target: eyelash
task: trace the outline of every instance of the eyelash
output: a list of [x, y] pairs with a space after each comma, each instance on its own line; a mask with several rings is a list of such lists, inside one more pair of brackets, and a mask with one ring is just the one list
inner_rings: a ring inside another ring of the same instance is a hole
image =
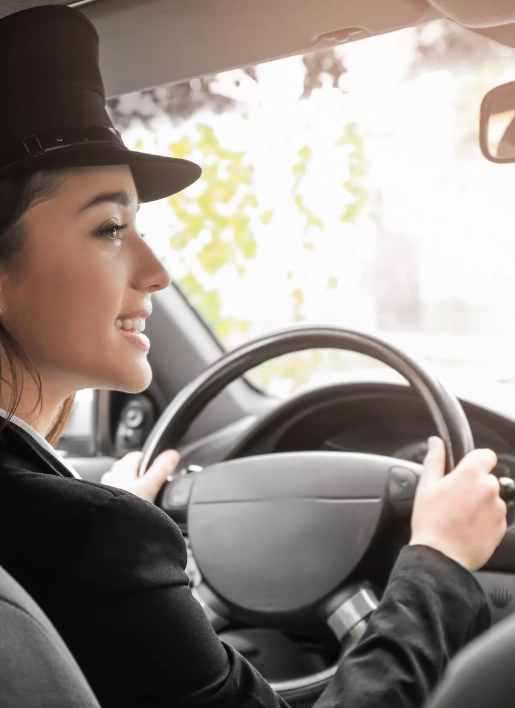
[[[126, 230], [129, 224], [125, 223], [126, 224], [110, 224], [110, 225], [98, 230], [96, 234], [111, 241], [119, 241], [124, 240], [120, 237], [115, 235], [116, 233], [122, 232]], [[145, 238], [144, 234], [140, 233], [139, 235], [143, 238]], [[115, 234], [109, 232], [115, 231]]]

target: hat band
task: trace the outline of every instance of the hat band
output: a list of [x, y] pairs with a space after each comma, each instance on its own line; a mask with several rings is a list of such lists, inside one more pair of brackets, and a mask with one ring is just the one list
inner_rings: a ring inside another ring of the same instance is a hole
[[0, 160], [5, 168], [21, 161], [25, 162], [28, 157], [36, 158], [61, 149], [82, 144], [110, 143], [128, 149], [124, 144], [120, 132], [109, 126], [96, 126], [72, 130], [55, 131], [30, 135], [21, 139], [16, 147], [1, 155]]

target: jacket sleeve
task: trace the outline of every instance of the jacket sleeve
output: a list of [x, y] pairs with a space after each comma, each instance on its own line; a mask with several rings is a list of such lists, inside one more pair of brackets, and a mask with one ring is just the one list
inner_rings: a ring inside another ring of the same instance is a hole
[[103, 708], [286, 708], [287, 704], [276, 694], [262, 676], [235, 650], [218, 639], [201, 606], [192, 595], [185, 570], [187, 554], [181, 532], [163, 511], [129, 493], [113, 489], [104, 501], [96, 504], [77, 521], [77, 533], [70, 541], [55, 576], [48, 608], [44, 608], [76, 659]]
[[368, 626], [359, 643], [343, 660], [337, 672], [317, 703], [317, 708], [338, 706], [354, 708], [421, 708], [440, 680], [449, 661], [464, 645], [491, 625], [491, 613], [484, 592], [474, 576], [460, 564], [436, 550], [422, 545], [405, 546], [398, 557], [381, 601], [370, 619]]
[[[199, 603], [194, 599], [184, 570], [187, 558], [185, 545], [178, 527], [156, 506], [118, 489], [102, 502], [96, 503], [77, 525], [77, 530], [60, 562], [46, 610], [81, 667], [103, 708], [287, 708], [286, 704], [243, 656], [217, 638]], [[442, 674], [449, 657], [489, 623], [489, 611], [479, 586], [470, 573], [442, 554], [420, 545], [402, 550], [383, 599], [373, 615], [362, 641], [344, 660], [323, 696], [316, 703], [317, 708], [336, 706], [344, 708], [420, 707]]]

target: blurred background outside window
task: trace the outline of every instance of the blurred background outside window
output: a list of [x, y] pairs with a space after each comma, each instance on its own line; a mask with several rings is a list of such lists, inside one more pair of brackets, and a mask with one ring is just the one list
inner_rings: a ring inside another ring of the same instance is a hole
[[[481, 156], [478, 143], [478, 119], [481, 97], [492, 87], [515, 78], [515, 52], [444, 20], [304, 56], [296, 56], [111, 99], [107, 107], [128, 148], [194, 160], [203, 167], [203, 177], [185, 192], [141, 207], [137, 224], [173, 278], [228, 351], [250, 339], [295, 322], [327, 323], [383, 333], [398, 346], [426, 357], [438, 373], [503, 379], [515, 377], [515, 165], [493, 165]], [[281, 397], [303, 386], [335, 380], [342, 372], [371, 370], [382, 365], [358, 354], [323, 349], [288, 355], [262, 365], [247, 374], [253, 384]]]

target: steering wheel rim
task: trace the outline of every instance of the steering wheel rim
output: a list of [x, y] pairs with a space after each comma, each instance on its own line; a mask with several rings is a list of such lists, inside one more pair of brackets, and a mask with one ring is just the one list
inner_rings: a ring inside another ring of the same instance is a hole
[[446, 454], [446, 473], [450, 472], [461, 458], [474, 448], [473, 436], [467, 418], [457, 398], [449, 392], [429, 370], [428, 366], [378, 336], [355, 330], [325, 325], [294, 325], [255, 339], [224, 355], [180, 391], [163, 412], [148, 436], [143, 447], [138, 476], [142, 476], [165, 446], [161, 443], [166, 439], [167, 448], [177, 446], [182, 436], [208, 403], [229, 384], [249, 370], [269, 360], [285, 354], [315, 348], [334, 348], [368, 355], [388, 365], [406, 378], [423, 399], [435, 424], [439, 435], [444, 442]]
[[[314, 348], [334, 348], [348, 350], [371, 356], [388, 365], [406, 378], [423, 399], [446, 449], [446, 473], [452, 470], [460, 459], [475, 447], [469, 423], [459, 401], [433, 376], [425, 365], [379, 337], [354, 330], [324, 325], [295, 325], [247, 343], [223, 356], [181, 391], [163, 412], [144, 444], [138, 475], [142, 475], [165, 447], [175, 447], [188, 427], [209, 402], [226, 386], [247, 371], [268, 360], [291, 352]], [[366, 626], [366, 619], [378, 603], [374, 596], [363, 605], [363, 596], [370, 590], [359, 584], [353, 587], [354, 596], [342, 585], [339, 590], [325, 595], [323, 604], [326, 622], [341, 640], [344, 636], [352, 642], [360, 636]], [[323, 672], [301, 680], [275, 682], [271, 685], [278, 692], [292, 700], [306, 701], [319, 695], [338, 668], [336, 664]], [[360, 465], [368, 463], [363, 458], [380, 458], [390, 466], [388, 488], [391, 494], [397, 480], [392, 473], [401, 471], [401, 487], [407, 481], [414, 495], [414, 488], [406, 473], [413, 479], [421, 472], [421, 466], [392, 458], [342, 453], [319, 453], [323, 455], [352, 458], [349, 462]], [[235, 608], [235, 603], [223, 604], [229, 596], [217, 587], [218, 595], [212, 593], [213, 586], [204, 587], [204, 603], [214, 626], [221, 619], [222, 625], [229, 607]], [[192, 485], [196, 480], [194, 475], [187, 475], [180, 494], [187, 495], [188, 520]], [[161, 501], [166, 497], [168, 487], [174, 484], [173, 479], [163, 487], [155, 503], [167, 512]], [[366, 524], [373, 529], [365, 545], [367, 546], [379, 522], [377, 513]], [[205, 468], [199, 479], [216, 479], [216, 473]], [[397, 503], [397, 511], [408, 508], [412, 510], [410, 502], [401, 501]], [[345, 625], [350, 605], [355, 624]], [[339, 624], [342, 617], [344, 626], [339, 633], [331, 623]], [[214, 467], [238, 464], [239, 460], [232, 460]], [[241, 472], [236, 468], [233, 472], [232, 484]], [[266, 457], [260, 456], [259, 465], [264, 466]], [[355, 567], [359, 561], [353, 559], [348, 567]], [[283, 465], [288, 463], [288, 455], [283, 455]], [[243, 458], [250, 464], [257, 458]], [[278, 458], [282, 456], [276, 454], [268, 457]], [[401, 463], [403, 468], [391, 466]], [[204, 558], [213, 556], [208, 552]], [[334, 471], [335, 459], [331, 462]]]

